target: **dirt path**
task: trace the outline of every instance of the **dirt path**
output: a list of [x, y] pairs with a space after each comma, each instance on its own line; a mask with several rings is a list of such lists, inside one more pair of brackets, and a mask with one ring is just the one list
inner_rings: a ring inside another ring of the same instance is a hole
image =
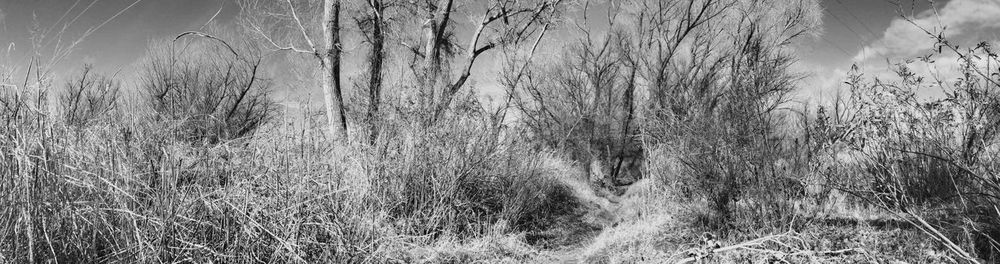
[[584, 255], [587, 243], [584, 243], [578, 247], [567, 249], [547, 252], [541, 253], [545, 256], [536, 262], [538, 263], [551, 263], [568, 264], [585, 263]]
[[576, 241], [570, 241], [562, 246], [555, 249], [546, 250], [540, 253], [537, 259], [531, 262], [538, 263], [586, 263], [586, 251], [593, 244], [593, 240], [606, 228], [616, 225], [620, 220], [617, 213], [621, 208], [620, 197], [607, 191], [596, 190], [588, 184], [582, 183], [566, 183], [571, 187], [586, 211], [580, 218], [581, 224], [591, 226], [595, 229], [578, 229], [573, 233], [568, 235]]

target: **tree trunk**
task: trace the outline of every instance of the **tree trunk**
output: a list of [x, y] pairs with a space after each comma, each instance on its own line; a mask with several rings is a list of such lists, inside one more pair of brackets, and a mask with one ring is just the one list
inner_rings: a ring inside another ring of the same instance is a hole
[[323, 19], [324, 45], [321, 55], [323, 73], [322, 82], [329, 129], [334, 140], [347, 140], [347, 126], [341, 87], [340, 80], [340, 28], [339, 24], [340, 0], [325, 0], [324, 5]]
[[443, 96], [443, 90], [440, 86], [441, 70], [441, 46], [444, 41], [444, 35], [447, 29], [453, 4], [453, 0], [439, 0], [437, 4], [432, 11], [430, 19], [424, 29], [424, 33], [426, 40], [424, 51], [425, 56], [422, 68], [423, 79], [424, 83], [422, 83], [426, 90], [428, 99], [425, 106], [427, 110], [432, 112]]
[[369, 85], [369, 109], [367, 118], [370, 126], [370, 143], [374, 143], [378, 136], [378, 132], [377, 116], [379, 112], [382, 83], [382, 72], [383, 62], [385, 54], [384, 49], [384, 42], [383, 25], [384, 21], [383, 14], [383, 8], [381, 0], [371, 0], [371, 6], [373, 14], [372, 21], [372, 39], [371, 37], [372, 48], [370, 60]]
[[627, 114], [623, 126], [621, 146], [620, 150], [618, 154], [618, 159], [617, 163], [612, 170], [611, 179], [614, 184], [618, 185], [623, 162], [626, 157], [626, 151], [630, 144], [631, 139], [629, 135], [630, 125], [634, 118], [635, 107], [634, 106], [634, 95], [637, 67], [634, 63], [630, 65], [631, 70], [627, 84], [626, 90], [623, 97], [625, 101], [625, 109]]

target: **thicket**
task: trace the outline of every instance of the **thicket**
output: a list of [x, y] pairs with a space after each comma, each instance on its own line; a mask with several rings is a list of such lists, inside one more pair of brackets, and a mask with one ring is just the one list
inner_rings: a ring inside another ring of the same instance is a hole
[[[593, 171], [605, 187], [631, 182], [625, 174], [645, 174], [657, 178], [688, 199], [709, 201], [711, 209], [702, 217], [709, 228], [751, 230], [767, 225], [786, 226], [793, 213], [790, 201], [803, 196], [803, 185], [793, 171], [778, 168], [779, 161], [791, 157], [784, 143], [790, 139], [781, 128], [795, 120], [784, 119], [778, 108], [785, 104], [799, 77], [790, 67], [794, 59], [789, 45], [818, 26], [809, 2], [787, 3], [769, 3], [765, 1], [695, 1], [688, 3], [634, 1], [612, 6], [608, 14], [609, 32], [600, 37], [592, 36], [588, 29], [580, 29], [585, 34], [551, 62], [530, 67], [524, 73], [513, 67], [505, 75], [518, 77], [519, 82], [506, 82], [515, 95], [513, 104], [524, 116], [520, 119], [539, 141], [550, 147], [568, 151], [575, 160], [588, 165], [596, 163], [602, 171]], [[624, 166], [632, 160], [646, 161], [647, 169]], [[680, 170], [664, 170], [664, 166]]]
[[[439, 256], [419, 250], [448, 241], [466, 242], [509, 234], [541, 233], [565, 225], [580, 225], [587, 206], [570, 182], [583, 182], [599, 190], [614, 189], [646, 177], [669, 195], [650, 195], [693, 205], [690, 228], [739, 238], [802, 228], [807, 224], [795, 202], [820, 202], [836, 189], [898, 216], [942, 244], [959, 259], [994, 261], [1000, 251], [996, 137], [1000, 131], [997, 56], [987, 42], [963, 50], [938, 35], [937, 53], [958, 56], [961, 77], [953, 82], [920, 77], [906, 63], [897, 65], [894, 78], [866, 78], [858, 69], [846, 81], [849, 92], [832, 103], [814, 109], [791, 109], [788, 98], [801, 76], [791, 69], [795, 59], [792, 44], [818, 27], [816, 1], [629, 1], [611, 4], [604, 35], [579, 26], [580, 38], [546, 61], [531, 57], [552, 21], [526, 18], [518, 34], [481, 47], [515, 49], [531, 35], [538, 36], [527, 57], [508, 60], [500, 77], [509, 94], [505, 105], [493, 109], [459, 92], [479, 51], [471, 50], [458, 81], [449, 79], [447, 59], [455, 58], [452, 31], [436, 32], [445, 43], [431, 48], [443, 57], [419, 67], [417, 48], [405, 80], [414, 87], [393, 87], [382, 79], [382, 68], [371, 70], [352, 92], [367, 103], [347, 103], [352, 127], [364, 127], [343, 141], [331, 142], [308, 104], [301, 110], [302, 120], [278, 108], [271, 94], [276, 84], [263, 75], [267, 54], [255, 44], [205, 35], [153, 44], [139, 67], [135, 93], [122, 93], [124, 80], [96, 73], [88, 66], [48, 103], [53, 78], [33, 64], [23, 78], [1, 71], [0, 129], [0, 262], [330, 262], [471, 262], [482, 256], [463, 254]], [[365, 29], [393, 29], [381, 12], [398, 6], [372, 3], [372, 13], [357, 22]], [[488, 11], [480, 30], [506, 16], [502, 5]], [[918, 89], [941, 89], [944, 98], [929, 101], [916, 96]], [[370, 68], [388, 62], [380, 45], [369, 54]], [[520, 10], [557, 13], [559, 1]], [[365, 35], [369, 44], [383, 43], [384, 31]], [[432, 5], [390, 12], [406, 13], [438, 8]], [[416, 101], [401, 94], [404, 89], [415, 90]], [[503, 27], [507, 35], [518, 28]]]
[[108, 115], [112, 113], [119, 104], [121, 85], [115, 81], [112, 77], [103, 76], [92, 72], [92, 65], [85, 65], [79, 77], [67, 82], [65, 86], [65, 90], [59, 98], [59, 106], [63, 111], [63, 122], [69, 126], [86, 127], [90, 125], [94, 122], [107, 122]]
[[231, 46], [227, 43], [179, 40], [150, 48], [148, 58], [143, 64], [138, 89], [145, 94], [144, 100], [152, 111], [153, 120], [166, 125], [173, 135], [187, 141], [214, 144], [226, 140], [248, 137], [258, 128], [275, 117], [277, 109], [272, 99], [267, 96], [271, 88], [271, 81], [260, 76], [262, 58], [259, 50], [252, 49], [246, 44]]
[[117, 116], [133, 116], [134, 122], [82, 122], [74, 108], [79, 95], [104, 94], [106, 85], [71, 85], [66, 98], [74, 99], [58, 107], [63, 116], [49, 116], [30, 103], [45, 100], [19, 93], [3, 99], [14, 104], [3, 112], [6, 125], [3, 135], [2, 204], [0, 262], [32, 262], [44, 260], [91, 262], [324, 262], [335, 263], [352, 262], [415, 261], [408, 245], [426, 245], [451, 237], [466, 239], [547, 228], [557, 218], [578, 214], [573, 196], [543, 164], [554, 154], [531, 147], [516, 130], [502, 129], [491, 112], [469, 110], [452, 113], [428, 128], [417, 122], [396, 122], [370, 144], [332, 144], [309, 123], [262, 122], [274, 114], [266, 87], [252, 72], [256, 64], [242, 64], [244, 54], [202, 46], [205, 50], [180, 57], [163, 56], [161, 46], [155, 46], [139, 87], [146, 91], [125, 99], [149, 103], [147, 114], [115, 107], [88, 112], [87, 117], [105, 113]]
[[[859, 173], [863, 178], [843, 176], [836, 179], [837, 184], [876, 205], [892, 212], [943, 244], [961, 260], [974, 262], [978, 260], [995, 261], [1000, 248], [997, 205], [998, 185], [996, 170], [998, 119], [1000, 102], [996, 92], [999, 80], [996, 72], [997, 56], [990, 43], [984, 41], [966, 49], [951, 43], [940, 33], [925, 32], [931, 37], [936, 37], [935, 51], [919, 58], [894, 64], [890, 77], [864, 77], [860, 69], [853, 70], [847, 83], [852, 95], [842, 100], [842, 111], [835, 114], [853, 116], [852, 122], [834, 121], [824, 118], [828, 130], [840, 130], [844, 136], [838, 150], [851, 153], [852, 159], [841, 166]], [[952, 75], [923, 75], [913, 68], [927, 68], [945, 70]], [[957, 68], [945, 68], [952, 62], [956, 62]]]

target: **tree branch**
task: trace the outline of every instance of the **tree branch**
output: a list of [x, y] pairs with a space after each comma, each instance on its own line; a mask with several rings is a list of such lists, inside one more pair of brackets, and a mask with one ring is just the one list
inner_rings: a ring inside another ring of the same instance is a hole
[[422, 58], [426, 57], [424, 53], [419, 50], [419, 48], [415, 47], [410, 45], [405, 42], [400, 42], [400, 46], [401, 45], [405, 47], [409, 50], [415, 55], [421, 58]]
[[255, 31], [263, 37], [268, 43], [272, 45], [275, 51], [291, 51], [299, 53], [311, 54], [315, 54], [315, 51], [309, 51], [296, 48], [292, 45], [285, 47], [279, 46], [273, 39], [263, 32], [263, 30], [255, 24], [248, 23], [253, 27]]
[[287, 1], [292, 16], [298, 26], [303, 37], [307, 42], [313, 52], [316, 53], [316, 49], [314, 44], [310, 37], [308, 36], [307, 31], [303, 25], [299, 17], [298, 16], [294, 6], [291, 0], [285, 0]]
[[176, 37], [175, 37], [174, 41], [176, 41], [183, 37], [190, 35], [192, 35], [206, 38], [218, 41], [222, 43], [228, 50], [236, 56], [239, 57], [239, 55], [232, 46], [231, 46], [225, 41], [209, 34], [195, 31], [188, 31], [180, 34]]

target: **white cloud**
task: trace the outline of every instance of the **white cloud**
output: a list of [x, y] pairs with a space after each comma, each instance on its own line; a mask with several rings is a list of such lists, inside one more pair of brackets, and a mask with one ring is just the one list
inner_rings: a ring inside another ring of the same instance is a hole
[[[943, 27], [946, 28], [945, 34], [951, 41], [980, 41], [990, 29], [1000, 28], [1000, 0], [953, 0], [944, 5], [936, 13], [931, 10], [920, 13], [914, 17], [913, 22], [923, 28], [933, 32], [939, 30]], [[921, 29], [900, 17], [892, 21], [881, 38], [861, 50], [853, 59], [857, 62], [864, 62], [875, 59], [898, 59], [918, 56], [933, 48], [935, 40]]]
[[791, 94], [793, 100], [799, 102], [807, 103], [811, 105], [815, 105], [819, 103], [825, 103], [831, 98], [836, 95], [837, 91], [842, 89], [841, 85], [847, 73], [846, 69], [838, 67], [831, 67], [828, 65], [805, 62], [806, 61], [799, 61], [792, 65], [792, 71], [797, 73], [804, 74], [802, 79], [799, 80], [798, 85], [799, 89]]

